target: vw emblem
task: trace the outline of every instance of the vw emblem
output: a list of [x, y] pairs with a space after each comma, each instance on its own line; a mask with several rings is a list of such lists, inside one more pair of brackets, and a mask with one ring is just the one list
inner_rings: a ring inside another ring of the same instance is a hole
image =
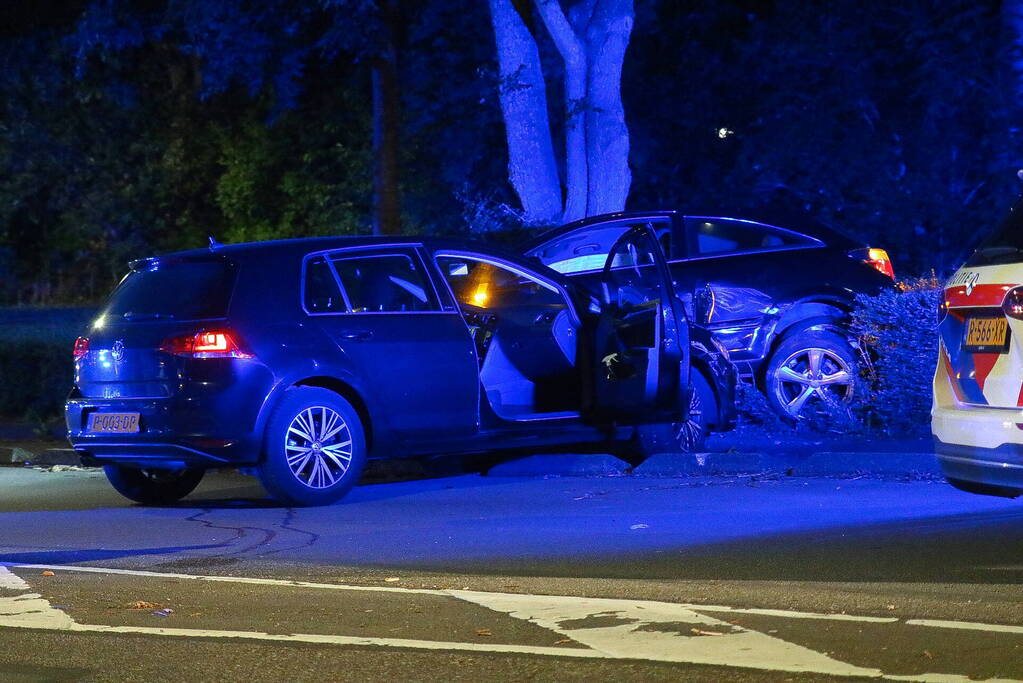
[[121, 361], [124, 355], [124, 343], [120, 340], [116, 340], [112, 346], [110, 352], [112, 357], [114, 361]]

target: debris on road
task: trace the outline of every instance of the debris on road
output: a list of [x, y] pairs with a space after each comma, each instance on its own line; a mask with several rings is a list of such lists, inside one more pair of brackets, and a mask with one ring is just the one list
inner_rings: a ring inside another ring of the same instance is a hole
[[131, 603], [127, 608], [133, 610], [142, 610], [157, 609], [162, 608], [162, 605], [158, 603], [153, 603], [139, 600]]
[[401, 580], [400, 577], [388, 577], [383, 580], [386, 582], [397, 582]]
[[493, 632], [489, 629], [485, 628], [480, 628], [475, 631], [477, 636], [485, 637], [489, 637], [493, 636]]
[[54, 572], [50, 570], [45, 570], [41, 572], [41, 576], [50, 577], [55, 576], [55, 572]]
[[170, 608], [165, 608], [157, 610], [152, 613], [155, 615], [166, 617], [171, 615], [175, 611]]

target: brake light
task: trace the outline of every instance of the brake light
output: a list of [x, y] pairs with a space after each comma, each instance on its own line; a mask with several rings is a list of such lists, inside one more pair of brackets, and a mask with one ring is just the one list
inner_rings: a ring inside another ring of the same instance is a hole
[[161, 345], [160, 350], [170, 354], [195, 358], [252, 358], [254, 355], [244, 350], [238, 342], [236, 335], [227, 330], [205, 330], [192, 334], [178, 335], [166, 339]]
[[1007, 292], [1003, 301], [1002, 308], [1004, 314], [1008, 317], [1019, 320], [1023, 320], [1023, 287], [1017, 287]]
[[862, 260], [880, 272], [894, 280], [895, 276], [893, 266], [890, 258], [885, 249], [875, 248], [870, 248], [866, 250], [866, 257]]
[[89, 352], [89, 338], [79, 337], [74, 341], [73, 354], [73, 359], [76, 361], [84, 357]]

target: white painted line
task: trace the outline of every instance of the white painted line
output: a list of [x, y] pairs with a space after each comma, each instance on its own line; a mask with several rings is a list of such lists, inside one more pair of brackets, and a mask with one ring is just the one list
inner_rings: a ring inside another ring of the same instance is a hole
[[900, 620], [896, 617], [877, 617], [843, 614], [845, 613], [818, 613], [758, 608], [739, 608], [727, 606], [691, 604], [687, 606], [696, 611], [721, 612], [769, 616], [798, 619], [814, 619], [868, 623], [895, 623]]
[[1010, 633], [1023, 635], [1023, 626], [1002, 625], [973, 622], [965, 622], [942, 620], [916, 619], [911, 619], [904, 622], [908, 625], [923, 626], [936, 628], [970, 630], [978, 630], [990, 632]]
[[[886, 675], [880, 670], [852, 665], [799, 645], [704, 615], [700, 611], [762, 614], [781, 618], [826, 619], [891, 624], [899, 619], [848, 615], [682, 604], [652, 601], [372, 586], [359, 586], [240, 577], [208, 576], [93, 567], [23, 564], [10, 566], [59, 572], [74, 572], [336, 590], [438, 595], [472, 603], [512, 617], [525, 620], [587, 646], [566, 648], [484, 643], [432, 641], [317, 634], [270, 634], [262, 632], [79, 624], [34, 592], [0, 600], [0, 628], [25, 628], [80, 632], [125, 633], [173, 637], [230, 638], [333, 645], [393, 647], [427, 650], [484, 652], [601, 659], [625, 659], [702, 664], [764, 670], [879, 678], [930, 683], [966, 683], [970, 678], [954, 674]], [[907, 620], [905, 624], [1023, 634], [1023, 627], [935, 620]], [[16, 590], [32, 590], [29, 584], [0, 564], [0, 586]]]
[[260, 585], [286, 586], [330, 590], [420, 594], [448, 596], [450, 591], [440, 589], [405, 588], [392, 586], [364, 586], [295, 581], [290, 580], [208, 575], [198, 575], [96, 567], [59, 565], [51, 565], [8, 563], [7, 567], [47, 570], [158, 578], [162, 578]]
[[31, 590], [31, 586], [25, 581], [2, 565], [0, 565], [0, 589], [23, 591]]

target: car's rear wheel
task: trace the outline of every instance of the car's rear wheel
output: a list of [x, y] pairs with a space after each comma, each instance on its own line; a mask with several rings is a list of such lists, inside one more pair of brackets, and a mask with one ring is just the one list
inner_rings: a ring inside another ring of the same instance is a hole
[[355, 408], [341, 396], [326, 389], [311, 387], [298, 387], [288, 390], [269, 421], [265, 436], [264, 457], [257, 471], [260, 480], [269, 493], [282, 503], [295, 506], [324, 505], [336, 502], [349, 492], [361, 475], [366, 458], [366, 443], [361, 420]]
[[176, 502], [193, 491], [203, 478], [205, 471], [201, 469], [178, 469], [142, 468], [114, 465], [106, 465], [103, 470], [113, 488], [125, 497], [137, 502], [149, 505], [164, 505]]
[[952, 478], [948, 478], [947, 481], [953, 487], [962, 491], [974, 494], [1010, 498], [1015, 498], [1020, 496], [1023, 492], [1019, 488], [986, 484]]
[[719, 409], [715, 393], [709, 382], [700, 370], [693, 369], [690, 382], [692, 387], [687, 420], [665, 424], [640, 425], [637, 429], [636, 440], [639, 454], [644, 457], [660, 453], [681, 454], [697, 452], [703, 447], [711, 425], [716, 423]]
[[854, 352], [847, 340], [830, 331], [806, 330], [791, 335], [780, 343], [769, 360], [765, 378], [766, 398], [776, 412], [787, 419], [797, 420], [817, 415], [829, 415], [836, 409], [845, 409], [852, 399], [858, 382], [858, 366]]

